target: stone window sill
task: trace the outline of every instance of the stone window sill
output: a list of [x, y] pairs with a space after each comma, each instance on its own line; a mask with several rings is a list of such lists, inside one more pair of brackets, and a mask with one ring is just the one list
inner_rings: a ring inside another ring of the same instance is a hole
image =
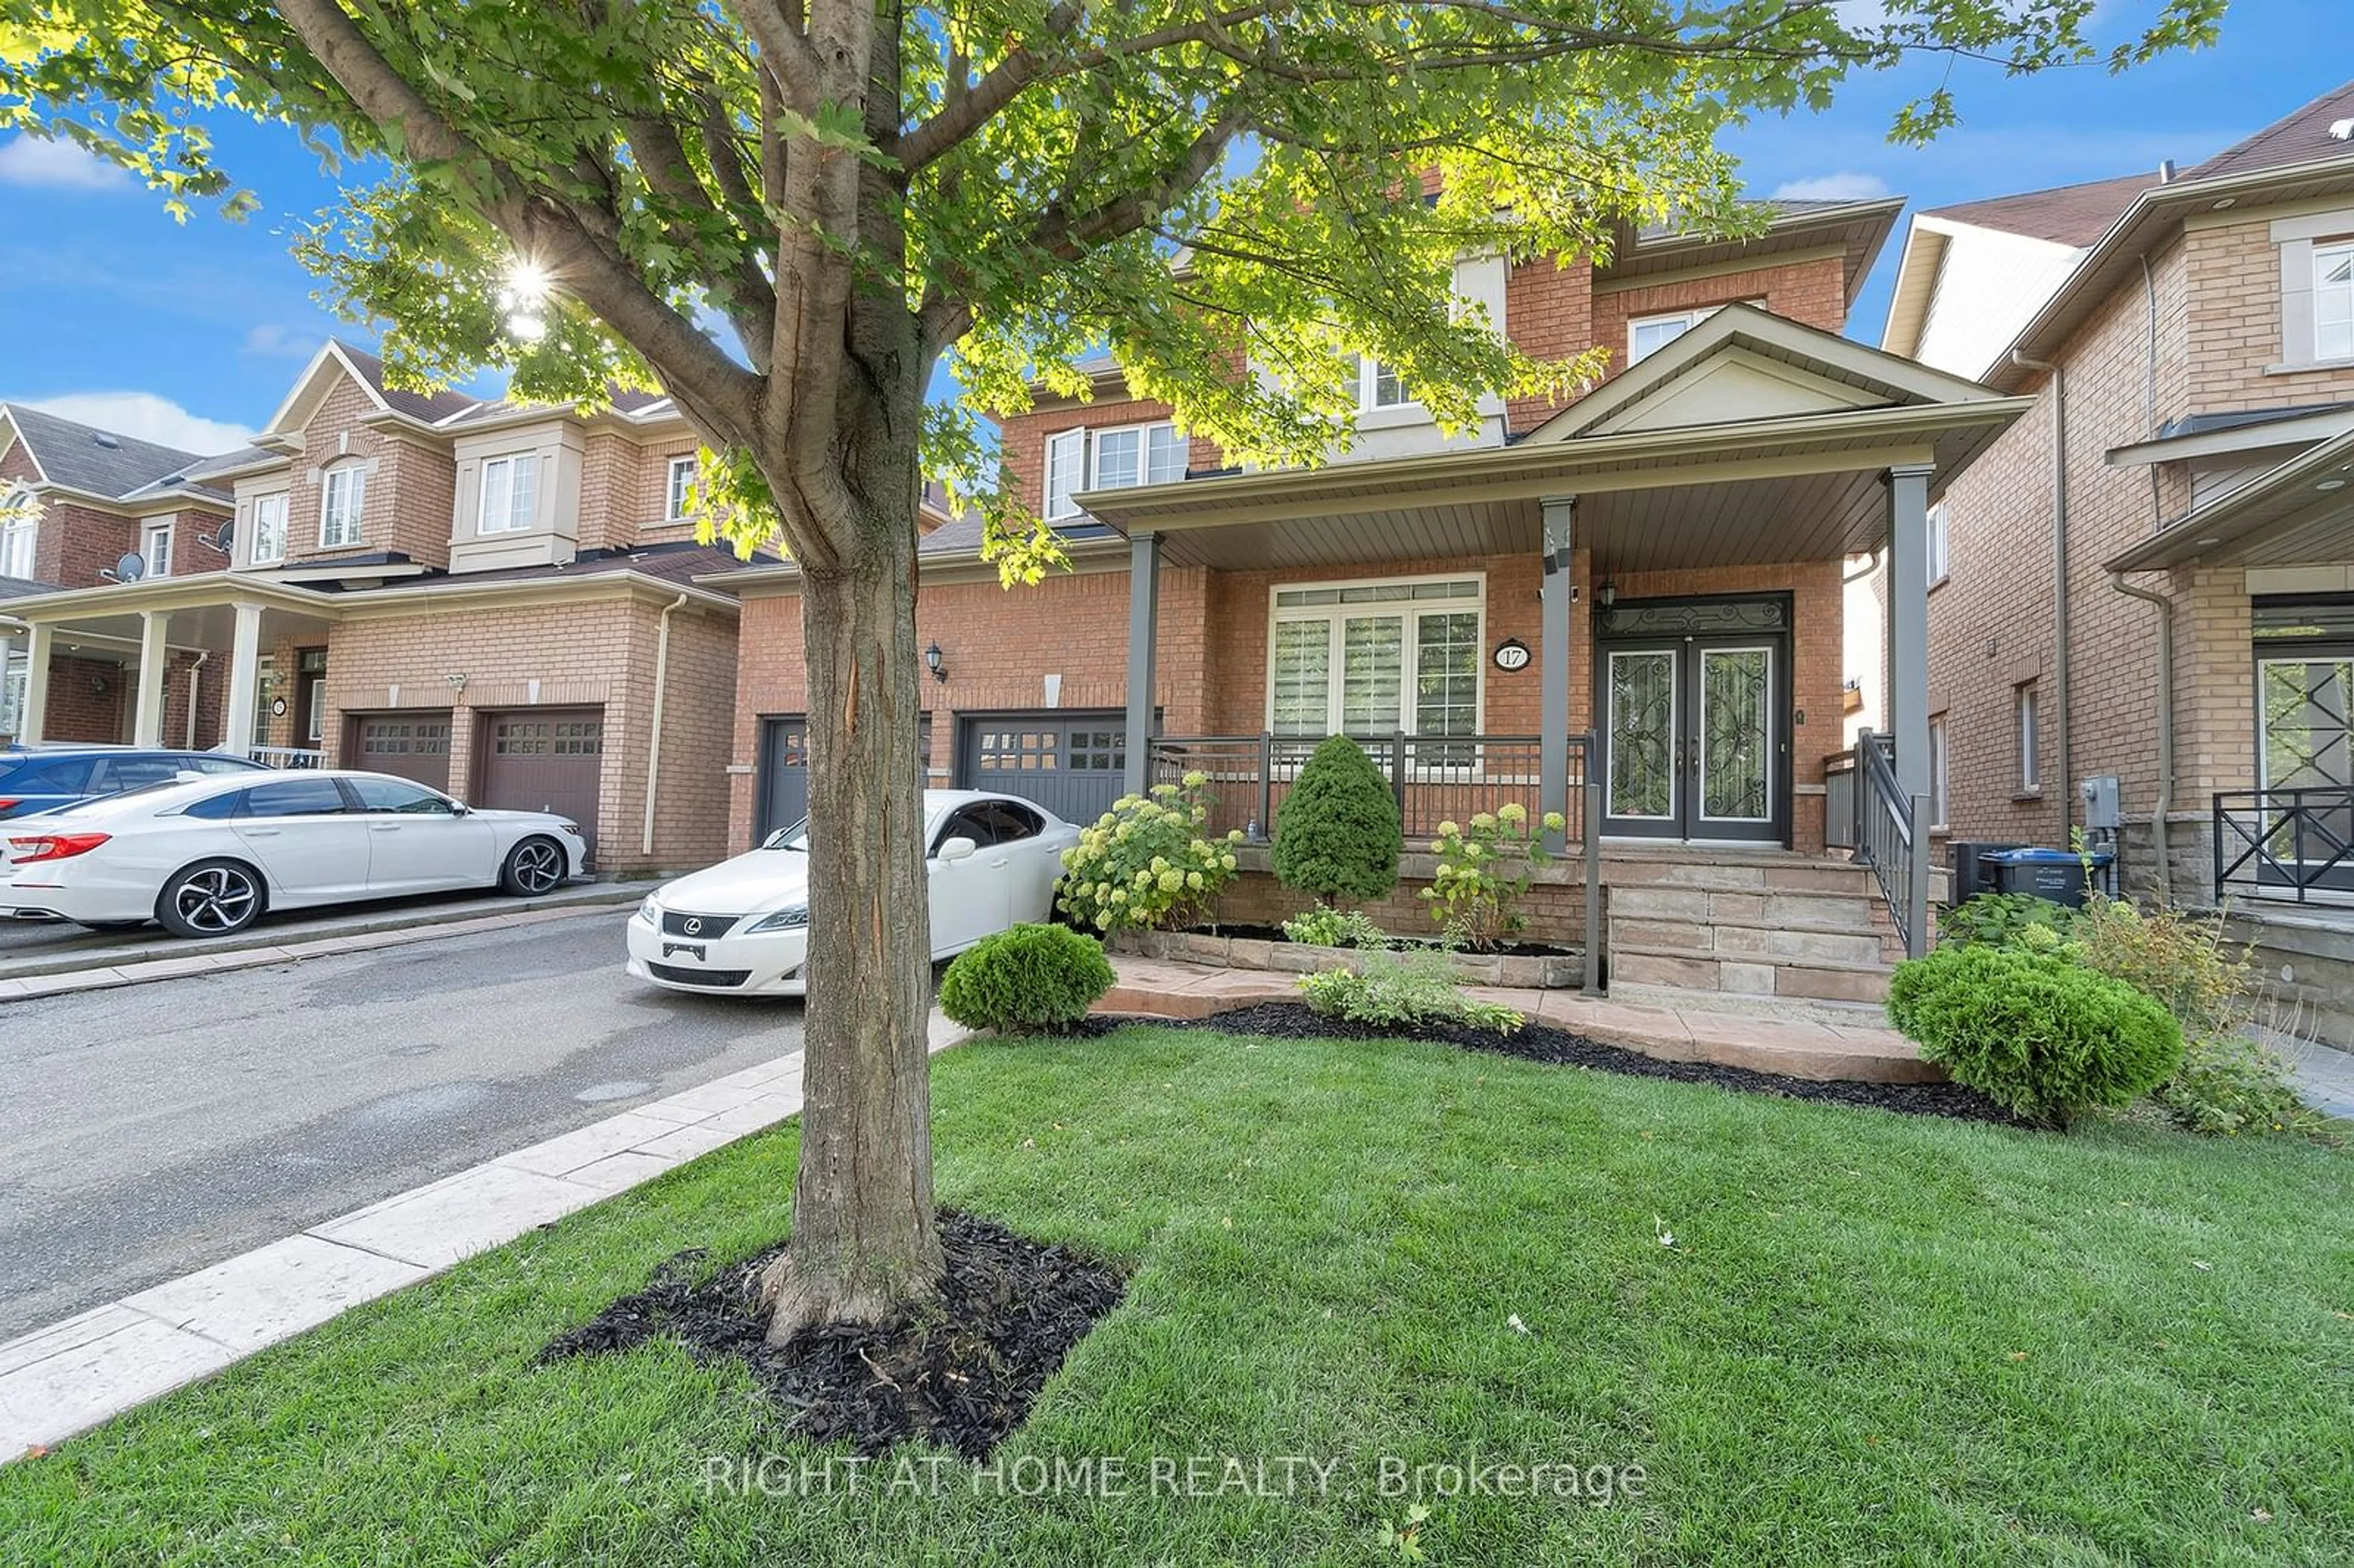
[[2294, 364], [2276, 364], [2266, 366], [2263, 373], [2269, 376], [2349, 370], [2354, 368], [2354, 358], [2342, 357]]
[[2010, 798], [2014, 803], [2031, 803], [2042, 800], [2045, 793], [2040, 789], [2029, 790], [2015, 791]]

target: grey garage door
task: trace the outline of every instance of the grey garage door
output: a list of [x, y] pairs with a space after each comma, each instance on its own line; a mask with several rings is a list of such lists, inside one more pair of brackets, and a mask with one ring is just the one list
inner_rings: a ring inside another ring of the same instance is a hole
[[1125, 765], [1126, 718], [1119, 711], [982, 714], [967, 716], [961, 724], [956, 779], [961, 787], [1001, 790], [1034, 800], [1067, 821], [1092, 824], [1121, 794]]
[[[808, 806], [808, 741], [806, 715], [762, 715], [757, 776], [755, 843], [777, 830], [797, 824], [806, 817]], [[927, 713], [919, 717], [917, 746], [926, 775], [921, 783], [928, 786], [931, 754], [932, 716]]]
[[578, 821], [593, 852], [599, 798], [603, 721], [601, 708], [529, 709], [491, 712], [483, 715], [482, 737], [474, 771], [473, 804], [493, 808], [555, 811]]
[[449, 788], [451, 713], [450, 709], [394, 711], [356, 715], [352, 721], [351, 767], [408, 779], [438, 789]]

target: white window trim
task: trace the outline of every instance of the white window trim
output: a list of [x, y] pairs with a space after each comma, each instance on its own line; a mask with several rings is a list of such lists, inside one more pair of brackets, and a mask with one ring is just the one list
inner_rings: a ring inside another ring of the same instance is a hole
[[[175, 521], [168, 519], [164, 521], [143, 524], [141, 530], [142, 553], [146, 565], [146, 575], [152, 577], [171, 577], [175, 539]], [[160, 538], [161, 551], [154, 548]]]
[[[2326, 259], [2343, 255], [2354, 260], [2354, 237], [2340, 236], [2315, 241], [2311, 249], [2311, 282], [2314, 307], [2311, 313], [2311, 340], [2307, 346], [2308, 363], [2317, 366], [2344, 364], [2349, 357], [2347, 354], [2325, 354], [2321, 341], [2322, 323], [2319, 306], [2325, 291], [2322, 275]], [[2343, 286], [2349, 296], [2349, 308], [2354, 310], [2354, 281]]]
[[[482, 460], [480, 468], [477, 513], [477, 537], [485, 537], [530, 533], [536, 524], [539, 501], [537, 457], [535, 452], [509, 452]], [[531, 477], [531, 510], [519, 521], [515, 520], [513, 504], [515, 479], [527, 463]], [[492, 501], [492, 482], [493, 471], [502, 471], [505, 476], [500, 487], [497, 520], [494, 525]]]
[[1929, 507], [1927, 513], [1927, 557], [1928, 585], [1934, 587], [1946, 580], [1950, 572], [1950, 542], [1949, 517], [1946, 500], [1941, 500]]
[[[668, 461], [665, 470], [665, 522], [675, 524], [693, 520], [694, 514], [686, 510], [688, 495], [698, 476], [699, 460], [695, 454], [672, 456]], [[683, 467], [687, 471], [687, 483], [683, 487], [679, 482], [679, 473]]]
[[[1678, 338], [1694, 329], [1719, 307], [1705, 307], [1629, 317], [1627, 325], [1627, 364], [1632, 366], [1649, 356], [1637, 349], [1637, 334], [1639, 327], [1660, 325], [1670, 323], [1681, 323], [1682, 329], [1678, 334]], [[1656, 353], [1672, 344], [1673, 339], [1650, 352]]]
[[1103, 437], [1134, 431], [1139, 435], [1138, 467], [1139, 477], [1134, 486], [1123, 485], [1113, 488], [1132, 488], [1182, 481], [1185, 471], [1182, 466], [1175, 480], [1154, 481], [1150, 475], [1152, 432], [1165, 429], [1179, 445], [1182, 458], [1191, 462], [1186, 440], [1176, 429], [1172, 420], [1163, 418], [1106, 426], [1078, 426], [1047, 435], [1042, 450], [1041, 514], [1048, 522], [1067, 520], [1086, 514], [1075, 502], [1057, 511], [1054, 490], [1056, 450], [1074, 440], [1079, 444], [1080, 454], [1077, 476], [1070, 491], [1073, 497], [1085, 491], [1107, 488], [1100, 482], [1100, 443]]
[[1929, 732], [1931, 832], [1942, 831], [1946, 828], [1949, 810], [1949, 742], [1946, 715], [1937, 715], [1931, 717], [1928, 727]]
[[[1343, 619], [1393, 613], [1411, 618], [1420, 613], [1475, 612], [1479, 623], [1474, 636], [1474, 735], [1486, 734], [1487, 657], [1487, 574], [1482, 571], [1352, 578], [1289, 580], [1270, 585], [1265, 660], [1263, 724], [1267, 732], [1275, 728], [1275, 648], [1277, 625], [1287, 620], [1322, 620], [1333, 626], [1334, 652], [1329, 662], [1325, 727], [1328, 734], [1339, 733], [1332, 722], [1343, 705], [1344, 662], [1340, 652], [1338, 625]], [[1454, 599], [1373, 601], [1354, 605], [1336, 603], [1281, 608], [1278, 599], [1286, 592], [1465, 582], [1477, 584], [1476, 595]], [[1409, 627], [1402, 651], [1398, 727], [1416, 735], [1407, 713], [1416, 685], [1418, 644]], [[1460, 768], [1439, 769], [1452, 777]]]
[[1423, 406], [1419, 398], [1412, 395], [1400, 376], [1394, 376], [1397, 381], [1401, 397], [1397, 401], [1385, 403], [1375, 400], [1383, 364], [1373, 355], [1359, 353], [1352, 355], [1356, 379], [1354, 402], [1358, 412], [1366, 414], [1392, 412], [1402, 409], [1420, 409]]
[[2037, 683], [2031, 681], [2019, 683], [2014, 689], [2014, 725], [2018, 792], [2022, 795], [2041, 795], [2041, 705]]
[[[247, 510], [248, 552], [249, 564], [257, 567], [282, 564], [286, 558], [291, 498], [289, 492], [281, 491], [254, 495]], [[277, 546], [274, 553], [265, 556], [260, 549], [262, 538], [261, 518], [264, 506], [276, 503], [277, 519]]]
[[[22, 517], [13, 517], [0, 524], [0, 575], [29, 579], [35, 577], [34, 565], [37, 558], [39, 516], [29, 514]], [[20, 488], [0, 498], [0, 508], [12, 509], [26, 503], [30, 493]], [[22, 551], [22, 561], [12, 560], [12, 553], [19, 547]]]
[[[344, 547], [361, 543], [367, 476], [364, 463], [348, 463], [325, 470], [321, 476], [321, 508], [319, 541], [321, 548]], [[333, 503], [338, 477], [344, 478], [346, 496], [357, 492], [343, 520], [346, 527], [337, 532], [333, 525], [337, 521]]]

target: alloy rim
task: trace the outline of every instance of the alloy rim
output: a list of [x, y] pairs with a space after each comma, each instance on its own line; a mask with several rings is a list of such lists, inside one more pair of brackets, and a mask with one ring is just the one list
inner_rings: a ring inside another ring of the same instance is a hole
[[228, 868], [209, 868], [186, 878], [175, 896], [175, 906], [181, 918], [193, 929], [212, 934], [224, 934], [237, 930], [251, 918], [257, 893], [249, 878]]
[[535, 842], [524, 844], [516, 851], [515, 877], [518, 885], [530, 894], [541, 894], [552, 889], [560, 879], [557, 853], [551, 846]]

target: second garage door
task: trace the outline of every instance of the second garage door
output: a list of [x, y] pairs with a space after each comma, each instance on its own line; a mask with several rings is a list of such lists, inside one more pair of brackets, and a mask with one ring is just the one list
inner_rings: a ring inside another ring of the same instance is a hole
[[495, 711], [483, 715], [482, 739], [474, 773], [473, 804], [491, 808], [554, 811], [578, 822], [593, 852], [599, 804], [602, 746], [602, 712], [599, 708], [548, 709]]
[[451, 713], [450, 709], [396, 711], [361, 715], [352, 719], [351, 767], [408, 779], [434, 789], [446, 790], [449, 782]]
[[1121, 794], [1125, 765], [1126, 719], [1120, 711], [973, 715], [961, 722], [956, 779], [960, 787], [1001, 790], [1032, 800], [1066, 821], [1091, 825]]

